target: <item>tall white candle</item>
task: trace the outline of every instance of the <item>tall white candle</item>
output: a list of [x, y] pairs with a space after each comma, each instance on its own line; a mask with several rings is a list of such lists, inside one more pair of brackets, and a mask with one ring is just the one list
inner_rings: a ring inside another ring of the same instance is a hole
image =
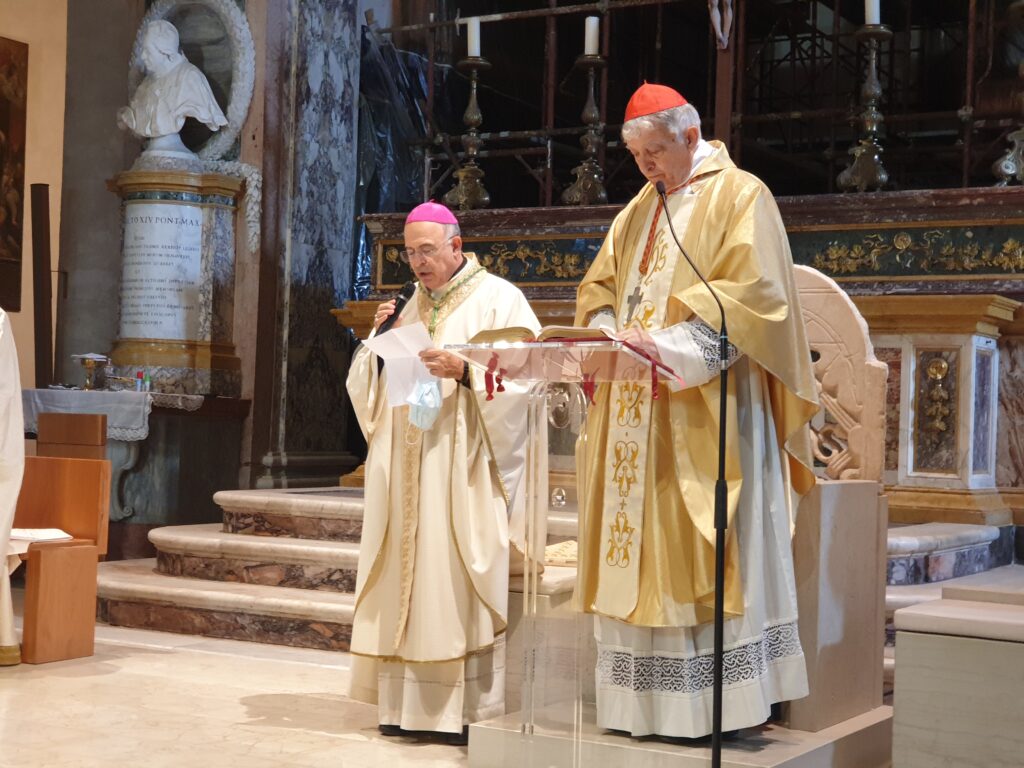
[[865, 0], [865, 23], [869, 25], [876, 25], [880, 24], [880, 0]]
[[471, 17], [467, 19], [467, 52], [469, 57], [480, 57], [481, 53], [480, 42], [480, 21], [479, 17]]
[[588, 56], [593, 56], [598, 55], [599, 45], [599, 17], [595, 16], [588, 16], [585, 20], [585, 39], [584, 54]]

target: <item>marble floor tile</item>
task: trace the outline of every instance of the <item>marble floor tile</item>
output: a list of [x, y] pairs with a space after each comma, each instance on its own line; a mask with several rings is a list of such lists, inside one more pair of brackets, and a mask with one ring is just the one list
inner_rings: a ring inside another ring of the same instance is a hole
[[46, 664], [0, 668], [0, 768], [184, 768], [214, 766], [226, 768], [394, 768], [407, 765], [425, 768], [451, 768], [467, 766], [467, 749], [404, 739], [387, 739], [378, 733], [375, 707], [346, 699], [349, 654], [188, 636], [98, 625], [95, 653], [93, 657]]

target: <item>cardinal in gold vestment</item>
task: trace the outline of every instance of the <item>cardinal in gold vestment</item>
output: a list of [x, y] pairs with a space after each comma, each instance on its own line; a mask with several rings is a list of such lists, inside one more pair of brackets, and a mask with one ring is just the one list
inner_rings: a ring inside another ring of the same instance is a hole
[[[621, 134], [648, 182], [615, 219], [602, 248], [578, 290], [576, 325], [607, 326], [677, 371], [685, 385], [661, 385], [656, 399], [649, 383], [616, 383], [599, 388], [578, 457], [584, 486], [577, 595], [581, 610], [596, 614], [598, 725], [631, 733], [696, 738], [711, 732], [715, 536], [713, 516], [719, 433], [720, 314], [715, 301], [676, 247], [668, 221], [723, 304], [729, 330], [727, 428], [728, 537], [726, 551], [723, 730], [732, 730], [764, 723], [773, 703], [807, 694], [806, 672], [799, 637], [790, 537], [798, 498], [813, 486], [808, 422], [818, 408], [809, 352], [794, 283], [789, 245], [774, 199], [762, 181], [734, 166], [723, 144], [702, 140], [698, 112], [671, 88], [645, 83], [631, 98]], [[654, 189], [658, 181], [666, 187], [667, 209]]]

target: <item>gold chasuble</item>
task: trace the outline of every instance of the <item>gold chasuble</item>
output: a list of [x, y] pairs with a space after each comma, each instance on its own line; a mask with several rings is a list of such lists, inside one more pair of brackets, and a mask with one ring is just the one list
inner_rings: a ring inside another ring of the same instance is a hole
[[[384, 376], [377, 373], [377, 358], [363, 346], [353, 358], [347, 389], [368, 444], [363, 527], [360, 548], [352, 642], [352, 698], [379, 704], [380, 722], [412, 730], [459, 732], [466, 723], [500, 714], [504, 708], [504, 634], [507, 624], [509, 541], [521, 549], [525, 507], [526, 395], [513, 385], [487, 402], [483, 378], [472, 375], [469, 389], [450, 378], [441, 380], [442, 407], [432, 427], [424, 431], [409, 422], [409, 405], [387, 402]], [[485, 271], [470, 253], [465, 264], [445, 285], [430, 293], [420, 285], [402, 313], [402, 325], [422, 321], [437, 347], [468, 341], [480, 331], [516, 326], [540, 327], [522, 292], [512, 284]]]
[[719, 295], [727, 316], [730, 346], [726, 470], [729, 528], [726, 552], [726, 668], [725, 729], [763, 723], [772, 702], [806, 695], [806, 678], [798, 639], [790, 541], [797, 500], [814, 485], [808, 425], [819, 405], [793, 277], [789, 246], [774, 199], [760, 180], [736, 168], [719, 142], [701, 142], [698, 161], [689, 181], [669, 193], [667, 211], [650, 183], [618, 214], [601, 249], [578, 290], [576, 325], [586, 325], [603, 316], [619, 330], [638, 325], [653, 335], [664, 361], [683, 375], [684, 387], [661, 386], [655, 400], [649, 382], [604, 384], [594, 398], [578, 460], [584, 462], [577, 600], [581, 609], [598, 615], [598, 724], [642, 735], [701, 736], [710, 732], [710, 681], [715, 557], [714, 504], [719, 429], [719, 308], [674, 244], [666, 221], [670, 218], [686, 250]]

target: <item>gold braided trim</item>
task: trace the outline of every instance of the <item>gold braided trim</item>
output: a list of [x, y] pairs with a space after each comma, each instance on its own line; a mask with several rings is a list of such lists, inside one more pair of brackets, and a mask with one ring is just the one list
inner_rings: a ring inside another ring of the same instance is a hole
[[510, 495], [506, 487], [498, 466], [496, 456], [486, 425], [475, 388], [473, 389], [469, 398], [478, 420], [489, 455], [489, 462], [492, 466], [507, 508], [510, 506]]
[[[475, 583], [470, 575], [471, 572], [467, 565], [459, 544], [459, 540], [455, 528], [454, 520], [453, 489], [452, 485], [454, 472], [449, 471], [448, 519], [450, 536], [455, 546], [456, 553], [464, 570], [465, 575], [474, 593], [480, 601], [492, 615], [492, 619], [496, 619], [498, 623], [502, 624], [502, 632], [507, 624], [507, 617], [504, 616], [484, 599], [477, 589]], [[450, 467], [454, 467], [455, 455], [455, 447], [457, 443], [455, 432], [458, 427], [458, 410], [460, 406], [463, 393], [458, 388], [456, 394], [456, 413], [453, 422], [453, 433], [451, 441]]]
[[[385, 500], [385, 531], [380, 545], [371, 564], [369, 572], [363, 584], [363, 588], [357, 593], [353, 613], [357, 612], [364, 598], [372, 589], [380, 574], [382, 560], [387, 549], [391, 532], [391, 493], [390, 484]], [[402, 418], [408, 412], [408, 406], [401, 406], [394, 410], [399, 410], [398, 418]], [[375, 365], [371, 365], [371, 380], [376, 374]], [[392, 432], [392, 443], [393, 441], [393, 430], [394, 420], [390, 424]], [[373, 439], [373, 435], [368, 435], [367, 442]], [[395, 418], [394, 411], [391, 419]]]
[[349, 650], [350, 655], [373, 659], [385, 663], [397, 663], [426, 665], [435, 664], [442, 664], [466, 660], [472, 657], [492, 652], [498, 647], [505, 644], [504, 639], [505, 629], [501, 629], [494, 632], [495, 640], [490, 644], [473, 650], [459, 656], [446, 659], [424, 660], [409, 659], [393, 655], [382, 655]]
[[420, 468], [422, 449], [422, 430], [410, 423], [406, 417], [404, 424], [401, 459], [403, 476], [402, 499], [402, 524], [400, 554], [401, 560], [400, 600], [399, 615], [395, 633], [394, 646], [396, 650], [401, 647], [407, 627], [416, 557], [416, 536], [418, 524], [418, 512]]
[[13, 666], [21, 663], [20, 645], [12, 645], [10, 646], [0, 646], [0, 666]]
[[436, 336], [437, 330], [444, 322], [469, 296], [478, 286], [479, 282], [487, 276], [487, 270], [478, 264], [474, 256], [466, 254], [468, 263], [466, 267], [468, 273], [464, 276], [436, 302], [431, 298], [428, 291], [424, 289], [418, 291], [418, 308], [421, 319], [429, 316], [428, 331], [432, 339]]

